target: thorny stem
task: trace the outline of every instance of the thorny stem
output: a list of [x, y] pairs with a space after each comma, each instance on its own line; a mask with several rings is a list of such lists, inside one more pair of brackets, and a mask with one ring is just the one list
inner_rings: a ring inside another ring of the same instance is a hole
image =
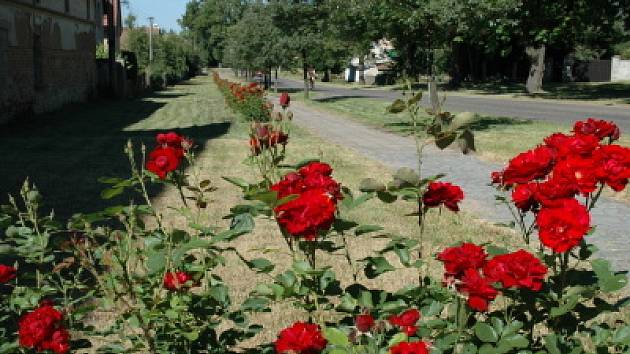
[[346, 237], [344, 232], [341, 232], [340, 235], [343, 243], [344, 249], [344, 253], [346, 260], [352, 269], [354, 283], [355, 281], [356, 283], [358, 278], [354, 263], [353, 262], [350, 253], [349, 248]]

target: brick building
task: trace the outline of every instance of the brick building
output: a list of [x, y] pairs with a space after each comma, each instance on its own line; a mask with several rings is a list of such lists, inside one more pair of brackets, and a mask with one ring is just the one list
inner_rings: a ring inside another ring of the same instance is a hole
[[103, 0], [0, 0], [0, 123], [22, 116], [54, 110], [67, 103], [84, 101], [94, 95], [96, 87], [96, 66], [95, 62], [96, 32], [103, 20]]

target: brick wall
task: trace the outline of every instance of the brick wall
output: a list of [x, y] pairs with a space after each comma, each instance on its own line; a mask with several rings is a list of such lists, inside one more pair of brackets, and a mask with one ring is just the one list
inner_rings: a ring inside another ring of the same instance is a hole
[[[90, 21], [85, 18], [73, 18], [71, 14], [58, 14], [24, 5], [17, 4], [12, 6], [10, 2], [0, 0], [0, 62], [6, 61], [6, 72], [0, 71], [0, 81], [5, 81], [0, 86], [0, 123], [37, 113], [55, 110], [68, 103], [85, 101], [96, 93], [96, 81], [94, 20]], [[86, 0], [70, 0], [78, 13], [80, 3], [85, 8]]]

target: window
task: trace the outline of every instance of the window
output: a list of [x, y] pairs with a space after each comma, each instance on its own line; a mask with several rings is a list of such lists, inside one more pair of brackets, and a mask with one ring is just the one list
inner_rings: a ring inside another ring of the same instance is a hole
[[86, 9], [87, 15], [87, 19], [90, 20], [91, 18], [91, 0], [86, 0], [86, 5], [87, 11]]
[[65, 0], [65, 11], [66, 13], [70, 12], [70, 0]]
[[33, 69], [34, 85], [35, 89], [43, 88], [44, 83], [43, 80], [43, 54], [41, 36], [38, 34], [34, 34], [33, 39]]

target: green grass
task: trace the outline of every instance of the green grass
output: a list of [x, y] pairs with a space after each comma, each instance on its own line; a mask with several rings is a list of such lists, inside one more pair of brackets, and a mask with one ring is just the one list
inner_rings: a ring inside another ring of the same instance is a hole
[[39, 116], [29, 120], [21, 120], [0, 130], [0, 191], [0, 203], [4, 203], [7, 193], [16, 193], [27, 177], [35, 183], [45, 197], [47, 208], [52, 208], [61, 219], [80, 211], [89, 212], [100, 210], [106, 205], [100, 198], [100, 193], [104, 186], [97, 182], [98, 177], [107, 176], [125, 177], [129, 175], [128, 161], [122, 152], [127, 139], [153, 146], [155, 134], [160, 131], [174, 129], [194, 138], [202, 149], [207, 141], [229, 132], [232, 117], [224, 111], [216, 109], [224, 101], [222, 97], [208, 86], [209, 77], [198, 77], [174, 88], [139, 99], [118, 101], [102, 101], [68, 106], [60, 111]]

